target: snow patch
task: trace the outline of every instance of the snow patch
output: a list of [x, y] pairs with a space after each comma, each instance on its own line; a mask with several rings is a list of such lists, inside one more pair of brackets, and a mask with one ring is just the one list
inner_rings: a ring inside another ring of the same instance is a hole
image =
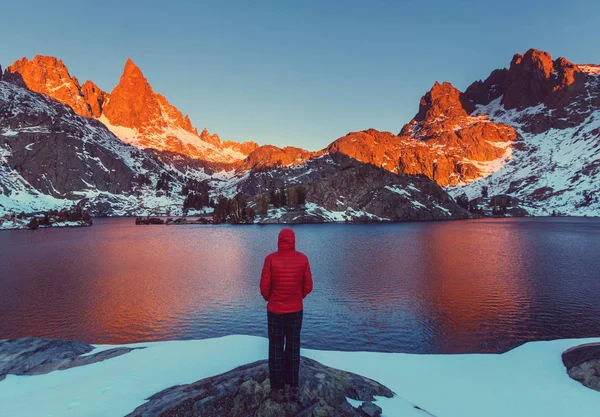
[[[322, 351], [303, 348], [301, 354], [325, 365], [355, 373], [380, 382], [397, 394], [391, 399], [377, 397], [376, 401], [386, 417], [407, 416], [428, 416], [413, 406], [417, 405], [433, 415], [447, 417], [504, 417], [508, 416], [545, 417], [596, 417], [598, 413], [598, 393], [569, 378], [561, 361], [562, 351], [584, 343], [600, 342], [600, 338], [531, 342], [503, 354], [426, 355], [395, 353]], [[226, 372], [236, 367], [267, 358], [268, 341], [262, 337], [233, 335], [214, 339], [141, 343], [121, 346], [145, 348], [94, 364], [33, 376], [8, 375], [0, 384], [0, 415], [30, 417], [43, 415], [90, 417], [126, 415], [145, 402], [148, 397], [168, 387], [189, 383]], [[98, 345], [96, 351], [118, 346]]]

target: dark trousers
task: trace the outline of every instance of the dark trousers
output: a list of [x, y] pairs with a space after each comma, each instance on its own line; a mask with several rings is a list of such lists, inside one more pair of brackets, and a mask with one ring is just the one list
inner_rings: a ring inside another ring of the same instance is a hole
[[269, 376], [272, 389], [279, 389], [284, 388], [284, 384], [288, 384], [294, 387], [298, 387], [299, 375], [300, 353], [300, 336], [303, 314], [303, 310], [293, 313], [279, 314], [268, 312], [269, 363]]

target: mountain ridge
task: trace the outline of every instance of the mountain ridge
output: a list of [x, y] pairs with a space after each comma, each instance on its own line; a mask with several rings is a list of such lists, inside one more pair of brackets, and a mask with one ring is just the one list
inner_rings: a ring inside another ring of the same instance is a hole
[[31, 60], [23, 57], [5, 69], [5, 76], [10, 80], [21, 82], [33, 91], [47, 95], [71, 107], [78, 115], [99, 119], [121, 139], [142, 149], [151, 148], [177, 152], [190, 157], [216, 162], [235, 162], [244, 159], [250, 152], [259, 146], [253, 142], [238, 143], [229, 141], [223, 143], [217, 135], [209, 135], [205, 128], [201, 135], [192, 124], [188, 115], [184, 115], [162, 95], [155, 92], [141, 70], [131, 58], [127, 59], [119, 82], [110, 93], [104, 91], [88, 79], [82, 86], [76, 77], [70, 75], [68, 69], [62, 60], [48, 56], [37, 55]]
[[[593, 64], [576, 65], [564, 58], [553, 59], [549, 53], [531, 49], [522, 54], [515, 54], [508, 67], [492, 71], [487, 78], [473, 82], [462, 92], [447, 82], [437, 82], [422, 96], [417, 113], [397, 134], [370, 129], [350, 133], [335, 140], [323, 150], [309, 151], [291, 146], [281, 148], [271, 145], [259, 146], [252, 142], [223, 142], [205, 129], [200, 133], [192, 126], [189, 118], [170, 105], [162, 95], [155, 93], [141, 71], [131, 60], [127, 61], [120, 82], [111, 93], [105, 93], [88, 80], [80, 87], [76, 78], [70, 76], [63, 63], [55, 58], [49, 59], [47, 66], [55, 70], [50, 77], [38, 68], [29, 69], [25, 58], [4, 72], [4, 78], [19, 85], [28, 80], [46, 80], [42, 86], [62, 102], [71, 100], [73, 110], [98, 120], [123, 141], [147, 150], [157, 149], [157, 158], [184, 175], [193, 175], [201, 169], [203, 178], [222, 172], [228, 180], [215, 180], [216, 188], [231, 196], [237, 190], [248, 189], [244, 182], [264, 172], [283, 172], [305, 166], [314, 159], [329, 155], [335, 162], [340, 155], [396, 174], [424, 176], [436, 182], [455, 198], [470, 201], [469, 206], [477, 208], [486, 201], [484, 195], [505, 195], [522, 204], [530, 214], [543, 215], [557, 214], [600, 215], [600, 157], [600, 66]], [[231, 152], [224, 157], [213, 153], [227, 149]], [[203, 146], [201, 152], [190, 151], [199, 143]], [[174, 127], [180, 129], [165, 136], [159, 136]], [[22, 82], [15, 78], [23, 72]], [[157, 138], [165, 147], [152, 141]], [[80, 96], [87, 106], [81, 106]]]

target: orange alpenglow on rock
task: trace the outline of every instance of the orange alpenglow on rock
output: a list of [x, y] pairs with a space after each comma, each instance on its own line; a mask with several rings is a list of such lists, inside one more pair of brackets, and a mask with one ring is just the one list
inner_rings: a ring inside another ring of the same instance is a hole
[[84, 97], [78, 80], [70, 75], [67, 68], [62, 61], [54, 57], [36, 55], [31, 61], [25, 57], [15, 62], [6, 69], [8, 75], [13, 75], [18, 74], [24, 83], [30, 90], [47, 95], [69, 106], [78, 114], [87, 117], [91, 117], [92, 113]]
[[93, 117], [97, 118], [101, 117], [103, 105], [108, 95], [91, 81], [87, 80], [81, 87], [81, 91], [89, 107], [89, 109]]
[[516, 136], [515, 130], [510, 126], [492, 122], [485, 116], [469, 116], [475, 107], [463, 94], [449, 83], [445, 82], [441, 84], [436, 82], [430, 91], [421, 98], [418, 114], [402, 130], [398, 136], [388, 132], [382, 132], [372, 129], [361, 132], [350, 133], [331, 144], [328, 149], [330, 153], [342, 153], [360, 161], [373, 164], [396, 173], [427, 176], [443, 186], [463, 184], [489, 174], [493, 168], [493, 162], [510, 156], [510, 147]]
[[178, 153], [193, 158], [226, 163], [238, 162], [244, 159], [259, 146], [254, 142], [239, 143], [228, 141], [222, 143], [217, 134], [210, 134], [205, 128], [200, 136], [188, 116], [184, 115], [163, 96], [155, 92], [139, 67], [129, 58], [126, 62], [123, 73], [118, 84], [111, 93], [106, 93], [89, 80], [81, 86], [76, 78], [70, 75], [67, 68], [62, 61], [52, 57], [37, 55], [30, 61], [26, 58], [22, 58], [6, 69], [8, 77], [24, 85], [31, 90], [48, 96], [70, 106], [78, 115], [97, 118], [123, 141], [141, 148], [150, 148]]

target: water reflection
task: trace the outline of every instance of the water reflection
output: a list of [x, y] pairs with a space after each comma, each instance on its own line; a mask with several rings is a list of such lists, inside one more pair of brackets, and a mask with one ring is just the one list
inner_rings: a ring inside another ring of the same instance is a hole
[[[599, 336], [600, 332], [600, 309], [596, 300], [600, 285], [596, 275], [600, 262], [594, 249], [600, 242], [600, 221], [588, 219], [523, 219], [384, 225], [296, 225], [299, 248], [310, 256], [315, 282], [315, 292], [306, 299], [303, 338], [307, 347], [327, 349], [423, 352], [445, 352], [502, 351], [532, 339]], [[179, 226], [136, 227], [129, 219], [99, 220], [93, 228], [0, 233], [0, 338], [35, 336], [82, 339], [96, 344], [212, 337], [234, 333], [266, 336], [264, 303], [258, 292], [258, 281], [264, 255], [275, 249], [279, 227]]]

